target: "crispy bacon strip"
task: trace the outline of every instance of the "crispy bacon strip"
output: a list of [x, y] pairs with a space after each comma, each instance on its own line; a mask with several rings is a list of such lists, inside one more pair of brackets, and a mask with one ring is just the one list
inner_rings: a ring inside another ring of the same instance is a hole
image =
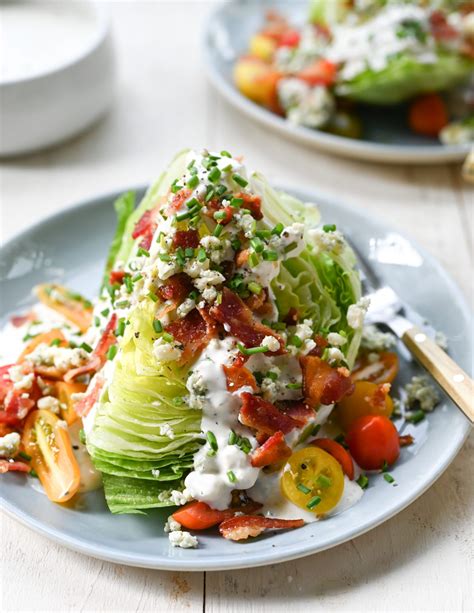
[[147, 250], [150, 248], [154, 234], [158, 225], [157, 220], [157, 215], [159, 211], [159, 207], [158, 206], [144, 212], [141, 218], [138, 220], [132, 233], [132, 238], [142, 237], [140, 244], [141, 247]]
[[[0, 368], [0, 424], [18, 426], [21, 422], [34, 407], [36, 402], [42, 395], [35, 376], [30, 389], [26, 390], [20, 389], [15, 389], [13, 382], [10, 377], [8, 372], [12, 365], [7, 365]], [[23, 366], [25, 374], [31, 372], [27, 366]], [[23, 397], [26, 391], [27, 396]]]
[[243, 387], [249, 386], [255, 391], [257, 390], [257, 386], [255, 378], [251, 372], [244, 366], [234, 364], [230, 366], [223, 365], [223, 368], [226, 376], [227, 384], [227, 390], [230, 392], [234, 392]]
[[105, 379], [100, 375], [98, 375], [92, 379], [87, 390], [82, 398], [74, 403], [74, 409], [78, 416], [85, 417], [90, 411], [98, 400], [105, 383]]
[[273, 330], [254, 319], [250, 310], [240, 298], [228, 288], [224, 287], [222, 293], [222, 299], [220, 303], [211, 307], [209, 314], [222, 324], [227, 324], [230, 334], [238, 338], [247, 348], [260, 346], [265, 336], [273, 336], [280, 342], [280, 349], [275, 352], [266, 352], [272, 355], [281, 355], [286, 353], [283, 340]]
[[177, 230], [173, 236], [173, 245], [176, 249], [180, 247], [184, 249], [189, 248], [197, 248], [199, 244], [199, 235], [196, 230], [190, 229], [192, 230], [178, 231]]
[[172, 335], [176, 341], [184, 346], [183, 353], [180, 362], [185, 363], [194, 358], [198, 352], [202, 350], [208, 342], [216, 333], [215, 324], [208, 318], [202, 315], [201, 311], [194, 309], [183, 318], [175, 321], [166, 326], [165, 331]]
[[350, 374], [347, 369], [339, 368], [333, 368], [326, 362], [315, 356], [303, 356], [300, 360], [303, 376], [303, 382], [304, 396], [307, 403], [315, 409], [321, 404], [327, 405], [340, 401], [344, 396], [353, 392], [354, 386], [350, 378]]
[[280, 410], [287, 415], [297, 422], [299, 428], [303, 427], [307, 423], [309, 419], [315, 415], [314, 409], [305, 402], [301, 400], [294, 401], [286, 401], [282, 402]]
[[272, 435], [276, 432], [280, 431], [286, 434], [295, 428], [299, 427], [299, 422], [281, 412], [271, 403], [266, 401], [262, 398], [253, 395], [247, 392], [241, 393], [242, 405], [239, 417], [242, 424], [254, 429], [263, 434]]
[[11, 471], [24, 472], [31, 472], [31, 467], [27, 464], [21, 461], [17, 461], [11, 462], [7, 460], [0, 460], [0, 474], [4, 474]]
[[81, 375], [93, 373], [98, 371], [106, 361], [109, 348], [117, 342], [117, 338], [114, 333], [117, 323], [117, 314], [113, 313], [102, 335], [102, 336], [94, 350], [89, 361], [84, 365], [69, 371], [64, 375], [64, 381], [69, 382]]
[[276, 519], [255, 515], [242, 515], [226, 520], [220, 524], [219, 531], [224, 538], [235, 541], [244, 540], [250, 537], [254, 537], [258, 536], [267, 529], [290, 529], [302, 527], [305, 523], [303, 519], [291, 520]]
[[262, 467], [280, 463], [287, 459], [291, 456], [292, 452], [289, 446], [286, 444], [283, 432], [279, 431], [270, 437], [259, 447], [251, 453], [251, 464], [255, 467]]
[[178, 273], [166, 280], [163, 285], [160, 286], [157, 291], [160, 298], [163, 302], [169, 301], [173, 304], [173, 308], [179, 305], [189, 294], [192, 291], [193, 287], [191, 279], [184, 273]]

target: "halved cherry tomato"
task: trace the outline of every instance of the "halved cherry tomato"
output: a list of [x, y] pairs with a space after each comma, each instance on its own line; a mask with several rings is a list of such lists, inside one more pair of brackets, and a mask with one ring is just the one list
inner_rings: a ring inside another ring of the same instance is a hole
[[56, 394], [61, 406], [60, 410], [62, 419], [64, 419], [69, 426], [79, 419], [79, 417], [74, 409], [74, 403], [72, 399], [72, 394], [83, 393], [87, 390], [87, 385], [80, 383], [56, 382], [55, 387]]
[[70, 499], [78, 490], [80, 483], [80, 469], [73, 452], [69, 434], [62, 421], [48, 410], [35, 410], [27, 416], [22, 437], [22, 443], [26, 453], [31, 456], [31, 466], [35, 469], [49, 499], [55, 502], [64, 502]]
[[334, 413], [336, 420], [344, 431], [348, 431], [355, 420], [364, 415], [383, 415], [389, 417], [393, 411], [393, 402], [388, 393], [390, 389], [390, 384], [384, 384], [378, 385], [368, 381], [356, 381], [354, 392], [349, 396], [343, 397], [336, 406]]
[[351, 453], [358, 465], [365, 470], [374, 470], [381, 469], [385, 464], [390, 465], [394, 463], [399, 456], [400, 450], [399, 436], [396, 428], [392, 422], [387, 417], [380, 415], [367, 415], [357, 419], [346, 436], [346, 441], [349, 447]]
[[356, 364], [351, 374], [353, 381], [368, 381], [379, 384], [382, 383], [392, 383], [397, 375], [399, 368], [399, 362], [397, 354], [393, 352], [382, 352], [378, 354], [378, 360], [373, 362], [369, 362], [368, 354], [363, 356]]
[[334, 457], [338, 461], [342, 468], [343, 472], [347, 475], [350, 480], [354, 480], [354, 467], [352, 458], [345, 448], [334, 440], [326, 438], [321, 438], [312, 440], [310, 444], [314, 446], [322, 449]]
[[448, 112], [445, 104], [442, 98], [437, 94], [425, 94], [419, 97], [412, 102], [409, 111], [409, 126], [413, 132], [426, 136], [436, 137], [439, 133], [449, 122]]
[[283, 495], [293, 504], [319, 515], [326, 513], [333, 509], [341, 499], [344, 487], [344, 476], [340, 464], [328, 453], [317, 447], [310, 446], [293, 453], [285, 467], [280, 483]]
[[314, 63], [297, 73], [297, 77], [312, 86], [319, 85], [331, 86], [335, 81], [337, 69], [336, 64], [324, 59], [317, 59]]
[[278, 46], [283, 47], [297, 47], [301, 39], [300, 33], [296, 30], [289, 29], [282, 34], [278, 42]]
[[66, 340], [62, 332], [58, 329], [54, 329], [47, 332], [42, 333], [32, 339], [24, 349], [18, 359], [18, 362], [23, 362], [27, 356], [33, 352], [40, 344], [45, 344], [50, 345], [54, 341], [59, 341], [59, 346], [66, 346]]
[[278, 106], [277, 87], [277, 83], [281, 76], [273, 67], [259, 58], [251, 57], [242, 57], [236, 63], [234, 69], [234, 78], [237, 88], [247, 97], [256, 102], [272, 109], [276, 110]]
[[271, 61], [277, 47], [275, 40], [270, 37], [263, 34], [255, 34], [250, 40], [249, 50], [251, 55], [256, 57], [266, 62]]
[[38, 298], [42, 303], [63, 315], [67, 319], [78, 327], [82, 332], [86, 332], [92, 324], [92, 304], [86, 299], [62, 286], [54, 284], [44, 284], [36, 287], [35, 292]]

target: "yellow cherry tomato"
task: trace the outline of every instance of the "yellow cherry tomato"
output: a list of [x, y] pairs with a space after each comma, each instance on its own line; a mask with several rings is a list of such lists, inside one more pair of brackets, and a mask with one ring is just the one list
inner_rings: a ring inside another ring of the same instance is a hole
[[35, 410], [29, 414], [26, 420], [22, 437], [22, 441], [25, 452], [31, 456], [31, 465], [37, 473], [41, 483], [49, 499], [55, 502], [66, 502], [78, 491], [80, 483], [80, 469], [73, 452], [70, 438], [65, 424], [49, 410]]
[[333, 414], [336, 420], [343, 430], [347, 432], [356, 419], [363, 416], [370, 415], [380, 415], [390, 417], [393, 411], [393, 402], [388, 393], [390, 389], [390, 384], [378, 384], [368, 381], [355, 381], [355, 391], [350, 395], [345, 397], [337, 404]]
[[80, 295], [69, 290], [62, 286], [54, 284], [42, 284], [35, 288], [36, 295], [41, 302], [50, 308], [60, 313], [67, 319], [78, 327], [82, 332], [86, 332], [92, 324], [92, 304], [86, 299]]
[[259, 58], [267, 62], [271, 60], [276, 49], [277, 45], [275, 41], [270, 37], [262, 34], [257, 34], [252, 37], [250, 41], [249, 50], [251, 55]]
[[57, 381], [55, 385], [55, 389], [57, 397], [60, 403], [61, 418], [66, 421], [67, 425], [69, 426], [76, 422], [79, 418], [74, 409], [74, 402], [72, 398], [73, 394], [83, 393], [87, 390], [87, 385], [81, 383]]
[[328, 453], [317, 447], [307, 447], [292, 454], [288, 461], [281, 478], [281, 490], [284, 496], [295, 505], [319, 515], [329, 512], [336, 506], [342, 497], [344, 486], [344, 476], [340, 464]]
[[262, 105], [272, 108], [277, 107], [277, 83], [281, 75], [267, 63], [256, 57], [244, 57], [237, 61], [234, 68], [234, 78], [236, 86], [245, 96]]

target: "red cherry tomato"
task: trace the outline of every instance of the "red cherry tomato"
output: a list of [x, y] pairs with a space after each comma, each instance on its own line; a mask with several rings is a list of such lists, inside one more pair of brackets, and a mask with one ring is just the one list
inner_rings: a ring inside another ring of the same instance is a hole
[[361, 468], [368, 470], [377, 470], [382, 468], [385, 462], [389, 465], [393, 464], [399, 456], [400, 450], [399, 436], [397, 430], [391, 421], [387, 417], [380, 415], [367, 415], [357, 419], [351, 427], [346, 437], [346, 442], [354, 459]]
[[337, 69], [337, 65], [325, 59], [316, 60], [309, 66], [297, 73], [297, 77], [312, 86], [320, 85], [329, 86], [335, 83]]
[[334, 457], [338, 461], [342, 468], [343, 472], [347, 475], [350, 480], [354, 480], [354, 465], [351, 457], [344, 447], [332, 439], [325, 438], [322, 438], [311, 441], [311, 445], [322, 449]]
[[280, 47], [294, 47], [298, 46], [301, 37], [298, 31], [294, 30], [289, 30], [284, 33], [281, 36], [278, 43]]

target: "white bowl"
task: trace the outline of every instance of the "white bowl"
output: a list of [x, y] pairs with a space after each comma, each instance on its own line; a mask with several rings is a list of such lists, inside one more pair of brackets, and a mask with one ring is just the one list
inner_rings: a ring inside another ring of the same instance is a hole
[[94, 31], [90, 33], [82, 46], [78, 45], [72, 56], [66, 57], [61, 54], [63, 40], [57, 39], [57, 61], [49, 66], [18, 77], [0, 79], [0, 156], [11, 156], [42, 149], [65, 140], [81, 132], [101, 116], [108, 109], [113, 96], [114, 74], [114, 59], [109, 16], [103, 4], [86, 1], [81, 6], [92, 18]]

